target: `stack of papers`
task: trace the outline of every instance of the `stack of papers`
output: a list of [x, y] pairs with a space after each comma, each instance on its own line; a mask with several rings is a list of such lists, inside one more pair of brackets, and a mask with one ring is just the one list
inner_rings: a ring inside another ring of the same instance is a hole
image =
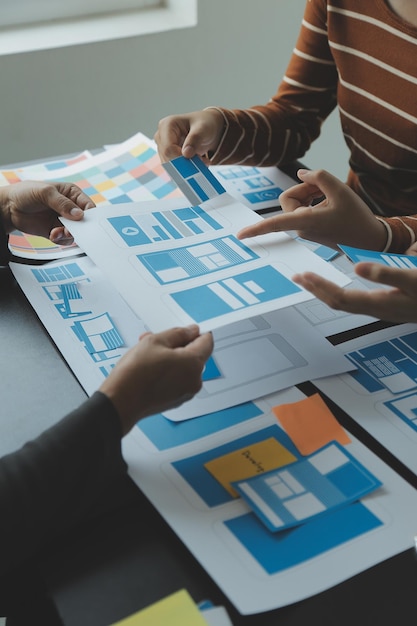
[[[86, 212], [83, 222], [65, 222], [78, 243], [70, 249], [42, 250], [44, 243], [15, 232], [10, 246], [22, 256], [57, 259], [44, 265], [10, 264], [17, 280], [88, 395], [92, 394], [141, 333], [195, 322], [214, 335], [215, 348], [203, 375], [203, 388], [194, 399], [179, 408], [141, 420], [122, 443], [131, 476], [186, 545], [242, 614], [267, 611], [316, 594], [413, 545], [417, 502], [414, 489], [342, 428], [319, 396], [305, 397], [294, 385], [311, 379], [387, 445], [392, 440], [397, 452], [415, 465], [416, 413], [415, 354], [415, 328], [391, 329], [380, 341], [362, 338], [347, 349], [330, 345], [325, 336], [353, 327], [358, 318], [331, 311], [292, 281], [293, 274], [309, 269], [343, 286], [351, 283], [345, 257], [329, 263], [334, 254], [281, 233], [240, 241], [235, 233], [261, 219], [252, 209], [276, 206], [280, 192], [293, 183], [274, 168], [206, 168], [199, 159], [179, 160], [161, 166], [153, 142], [140, 133], [123, 144], [109, 148], [99, 155], [80, 154], [75, 164], [39, 166], [40, 179], [76, 181], [96, 202], [97, 208]], [[196, 605], [184, 590], [119, 623], [124, 624], [231, 624], [222, 607]], [[36, 170], [2, 173], [5, 181], [10, 176], [37, 178]], [[363, 260], [367, 252], [344, 250], [352, 258]], [[388, 264], [408, 263], [389, 257]]]

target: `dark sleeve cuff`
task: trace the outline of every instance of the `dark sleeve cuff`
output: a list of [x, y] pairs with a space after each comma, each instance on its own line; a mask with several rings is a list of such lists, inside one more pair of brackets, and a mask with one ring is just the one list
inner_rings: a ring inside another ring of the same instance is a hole
[[8, 235], [5, 230], [2, 222], [0, 219], [0, 266], [6, 266], [9, 262], [11, 258], [11, 254], [8, 247]]

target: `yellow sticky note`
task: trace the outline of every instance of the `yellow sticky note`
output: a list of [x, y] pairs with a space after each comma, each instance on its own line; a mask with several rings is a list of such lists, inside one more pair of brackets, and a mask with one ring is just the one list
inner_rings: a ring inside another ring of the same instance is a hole
[[183, 589], [126, 618], [112, 625], [113, 626], [209, 626], [196, 605], [187, 591]]
[[273, 411], [282, 426], [302, 455], [309, 455], [332, 441], [336, 440], [342, 445], [346, 445], [351, 441], [346, 432], [329, 409], [318, 393], [297, 402], [273, 407]]
[[212, 460], [205, 464], [205, 467], [233, 497], [238, 497], [238, 495], [231, 485], [232, 482], [245, 479], [280, 467], [296, 460], [296, 457], [274, 438], [272, 437], [263, 441], [255, 443]]

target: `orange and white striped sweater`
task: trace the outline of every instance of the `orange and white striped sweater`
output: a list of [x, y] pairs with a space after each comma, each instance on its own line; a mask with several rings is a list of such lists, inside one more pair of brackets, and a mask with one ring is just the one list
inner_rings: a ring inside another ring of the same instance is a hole
[[417, 29], [404, 21], [394, 13], [384, 0], [308, 0], [299, 36], [286, 73], [275, 96], [265, 105], [257, 105], [245, 110], [229, 110], [216, 106], [224, 115], [225, 131], [217, 151], [210, 157], [213, 164], [239, 163], [247, 165], [268, 166], [289, 163], [304, 156], [313, 141], [319, 136], [322, 122], [338, 106], [344, 138], [350, 151], [348, 183], [365, 201], [377, 216], [410, 216], [385, 219], [389, 231], [388, 244], [391, 251], [402, 252], [417, 239], [417, 201]]

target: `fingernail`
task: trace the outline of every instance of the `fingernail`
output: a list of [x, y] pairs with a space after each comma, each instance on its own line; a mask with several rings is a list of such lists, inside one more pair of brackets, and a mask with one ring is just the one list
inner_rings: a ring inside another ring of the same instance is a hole
[[184, 157], [189, 158], [193, 155], [193, 151], [192, 147], [187, 145], [188, 146], [183, 146], [183, 148], [182, 153]]
[[75, 217], [80, 215], [84, 213], [83, 212], [81, 208], [77, 207], [73, 207], [70, 212], [71, 215]]

